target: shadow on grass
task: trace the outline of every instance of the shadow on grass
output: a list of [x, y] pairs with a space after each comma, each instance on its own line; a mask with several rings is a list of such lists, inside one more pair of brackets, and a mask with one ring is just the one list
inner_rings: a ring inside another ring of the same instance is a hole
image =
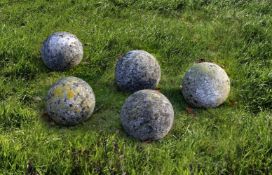
[[167, 89], [162, 89], [161, 92], [162, 93], [169, 99], [173, 106], [175, 113], [179, 113], [187, 109], [185, 108], [189, 106], [188, 105], [185, 100], [183, 96], [180, 88], [169, 88]]

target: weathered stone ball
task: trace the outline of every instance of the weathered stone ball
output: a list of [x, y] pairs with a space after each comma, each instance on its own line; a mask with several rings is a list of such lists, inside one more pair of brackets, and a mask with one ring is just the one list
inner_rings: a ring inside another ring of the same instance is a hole
[[227, 98], [229, 94], [230, 90], [230, 81], [228, 76], [224, 70], [219, 66], [213, 63], [205, 62], [201, 62], [203, 63], [194, 64], [185, 75], [182, 82], [182, 92], [185, 99], [188, 103], [195, 107], [202, 107], [207, 108], [216, 107], [222, 104]]
[[95, 96], [93, 91], [91, 87], [86, 82], [81, 79], [74, 77], [65, 77], [56, 82], [50, 89], [47, 96], [46, 106], [46, 110], [48, 114], [57, 124], [69, 126], [78, 124], [88, 119], [92, 114], [94, 110], [95, 106]]
[[115, 76], [116, 82], [119, 87], [121, 90], [133, 92], [144, 89], [155, 89], [158, 84], [160, 80], [161, 74], [160, 66], [155, 57], [148, 53], [148, 52], [141, 50], [134, 50], [125, 54], [122, 58], [118, 60], [117, 65], [116, 63]]
[[41, 53], [42, 59], [46, 66], [52, 70], [61, 71], [69, 69], [79, 64], [81, 61], [83, 57], [83, 47], [81, 43], [78, 38], [74, 35], [66, 32], [56, 32], [51, 35], [45, 40], [41, 49]]
[[130, 96], [128, 98], [125, 102], [122, 108], [120, 118], [121, 116], [121, 122], [125, 131], [131, 136], [142, 141], [157, 140], [162, 138], [167, 135], [171, 128], [173, 124], [174, 116], [174, 111], [172, 105], [168, 99], [164, 95], [157, 91], [153, 90], [141, 90], [134, 93]]

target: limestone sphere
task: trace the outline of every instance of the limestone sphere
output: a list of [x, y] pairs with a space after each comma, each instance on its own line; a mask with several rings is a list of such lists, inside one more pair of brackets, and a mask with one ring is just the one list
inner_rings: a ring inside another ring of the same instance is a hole
[[145, 51], [141, 50], [134, 50], [127, 53], [123, 56], [123, 57], [119, 59], [116, 65], [115, 72], [115, 76], [116, 82], [119, 87], [121, 90], [133, 92], [144, 89], [155, 89], [158, 84], [160, 80], [161, 74], [160, 66], [155, 57], [149, 53]]
[[69, 126], [78, 124], [88, 119], [92, 114], [94, 110], [95, 106], [95, 96], [93, 91], [89, 84], [81, 79], [74, 77], [65, 77], [56, 82], [50, 89], [47, 96], [46, 103], [46, 110], [48, 114], [57, 124]]
[[198, 63], [193, 65], [185, 75], [183, 79], [181, 87], [182, 87], [182, 92], [185, 99], [188, 103], [195, 107], [211, 108], [216, 107], [222, 104], [227, 98], [229, 94], [230, 90], [230, 79], [226, 73], [221, 67], [216, 64], [208, 62]]
[[83, 57], [83, 47], [81, 43], [78, 38], [74, 35], [66, 32], [56, 32], [51, 35], [45, 40], [41, 49], [41, 53], [42, 59], [46, 66], [51, 69], [54, 70], [59, 71], [63, 71], [71, 68], [79, 64], [81, 61]]
[[125, 102], [121, 110], [121, 115], [120, 113], [121, 121], [122, 125], [127, 134], [133, 137], [142, 141], [146, 141], [157, 140], [162, 138], [167, 135], [171, 128], [173, 124], [174, 116], [174, 111], [172, 105], [168, 99], [164, 95], [159, 92], [155, 90], [141, 90], [134, 93], [130, 96], [128, 98]]

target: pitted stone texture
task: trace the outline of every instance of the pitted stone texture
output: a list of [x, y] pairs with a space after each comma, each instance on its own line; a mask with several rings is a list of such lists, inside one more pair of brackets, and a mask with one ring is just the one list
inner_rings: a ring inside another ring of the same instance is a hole
[[171, 128], [173, 123], [174, 117], [174, 111], [172, 105], [168, 99], [162, 94], [157, 91], [153, 90], [142, 90], [136, 92], [129, 97], [124, 104], [121, 111], [121, 122], [125, 131], [130, 135], [138, 139], [143, 141], [152, 140], [157, 140], [162, 138], [167, 135]]
[[95, 96], [93, 91], [91, 87], [84, 81], [78, 78], [74, 77], [66, 77], [61, 79], [52, 86], [49, 91], [47, 97], [46, 105], [46, 109], [48, 114], [57, 124], [70, 126], [71, 125], [75, 125], [84, 121], [88, 119], [92, 114], [94, 110], [95, 106]]
[[141, 50], [133, 50], [124, 55], [121, 59], [118, 60], [115, 71], [115, 76], [117, 84], [120, 88], [121, 90], [134, 92], [139, 90], [146, 89], [155, 89], [158, 84], [160, 80], [161, 74], [160, 66], [155, 57], [148, 53], [148, 52]]
[[44, 41], [43, 46], [41, 50], [42, 59], [46, 66], [52, 70], [61, 71], [69, 69], [77, 65], [81, 62], [83, 55], [83, 48], [81, 43], [78, 38], [74, 35], [66, 32], [56, 32], [50, 36]]
[[224, 70], [219, 66], [215, 64], [207, 62], [201, 62], [203, 63], [194, 64], [185, 75], [182, 82], [182, 92], [184, 97], [186, 101], [195, 107], [202, 107], [207, 108], [216, 107], [222, 104], [227, 98], [229, 94], [230, 90], [230, 81], [228, 76]]

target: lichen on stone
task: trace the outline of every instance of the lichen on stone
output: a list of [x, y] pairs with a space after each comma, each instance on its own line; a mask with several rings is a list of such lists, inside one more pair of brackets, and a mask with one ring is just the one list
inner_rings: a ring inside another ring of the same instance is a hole
[[49, 91], [47, 96], [46, 107], [47, 112], [50, 117], [57, 123], [63, 125], [75, 125], [89, 118], [93, 112], [95, 105], [95, 97], [92, 88], [84, 81], [78, 78], [74, 77], [67, 77], [62, 79], [61, 79], [52, 86]]
[[174, 116], [174, 111], [172, 105], [168, 99], [164, 95], [157, 91], [153, 90], [140, 90], [131, 95], [126, 101], [123, 106], [121, 112], [120, 116], [121, 118], [121, 122], [126, 132], [137, 139], [144, 141], [149, 140], [157, 140], [162, 138], [167, 135], [171, 128], [173, 124]]
[[74, 35], [66, 32], [56, 32], [51, 35], [45, 40], [41, 49], [41, 53], [42, 59], [46, 66], [52, 70], [61, 71], [69, 69], [79, 64], [81, 61], [83, 57], [83, 47], [81, 43], [78, 38]]
[[229, 78], [224, 70], [219, 66], [213, 63], [205, 62], [201, 62], [203, 63], [194, 64], [188, 71], [185, 75], [182, 81], [182, 92], [185, 99], [188, 103], [195, 107], [203, 107], [207, 108], [212, 107], [216, 107], [222, 104], [227, 98], [229, 94], [230, 90], [230, 82]]
[[160, 80], [161, 74], [160, 66], [155, 57], [148, 53], [148, 52], [141, 50], [133, 50], [124, 55], [121, 59], [119, 59], [116, 65], [115, 72], [115, 76], [116, 82], [118, 86], [121, 90], [134, 92], [139, 90], [146, 89], [155, 89], [158, 84]]

